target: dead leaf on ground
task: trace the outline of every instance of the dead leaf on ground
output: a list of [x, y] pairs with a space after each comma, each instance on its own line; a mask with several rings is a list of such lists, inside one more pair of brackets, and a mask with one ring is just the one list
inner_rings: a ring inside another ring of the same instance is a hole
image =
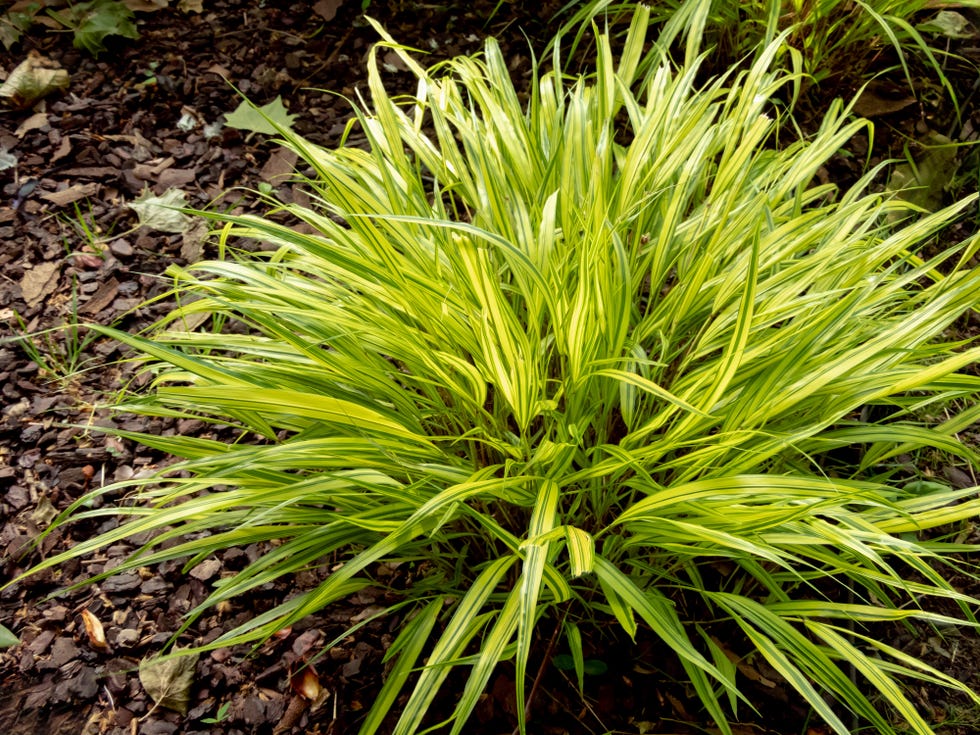
[[227, 79], [231, 77], [231, 73], [228, 68], [218, 63], [213, 63], [205, 71], [205, 73], [210, 73], [215, 74], [223, 78]]
[[274, 152], [261, 170], [260, 175], [264, 181], [274, 184], [278, 184], [293, 174], [298, 156], [294, 151], [283, 149], [279, 149]]
[[304, 667], [290, 676], [290, 684], [294, 691], [303, 696], [310, 701], [315, 701], [321, 696], [322, 688], [318, 675], [312, 665], [304, 666]]
[[917, 30], [938, 34], [950, 39], [966, 39], [977, 38], [977, 30], [966, 16], [953, 10], [941, 10], [933, 18], [917, 26]]
[[86, 608], [81, 611], [81, 615], [89, 642], [93, 648], [104, 652], [108, 647], [103, 626], [101, 622], [96, 615]]
[[48, 295], [54, 291], [58, 284], [58, 274], [61, 265], [57, 262], [46, 262], [37, 264], [25, 271], [20, 283], [22, 296], [29, 306], [35, 306]]
[[334, 19], [338, 10], [343, 3], [343, 0], [320, 0], [313, 6], [312, 10], [325, 21], [330, 21]]
[[86, 252], [72, 253], [71, 260], [72, 265], [78, 268], [89, 270], [94, 270], [98, 269], [105, 264], [105, 260], [101, 256]]
[[854, 112], [864, 117], [876, 117], [891, 114], [902, 110], [916, 103], [916, 98], [908, 93], [906, 88], [898, 89], [888, 85], [871, 83], [864, 88], [854, 105]]
[[197, 220], [182, 236], [180, 254], [181, 258], [191, 263], [197, 262], [202, 258], [204, 250], [204, 246], [209, 233], [209, 229], [207, 223], [202, 220]]
[[[163, 659], [154, 657], [141, 659], [139, 666], [139, 679], [148, 694], [158, 706], [170, 709], [186, 715], [190, 699], [190, 690], [193, 684], [196, 665], [199, 658], [199, 653], [178, 655]], [[174, 654], [178, 654], [181, 649], [174, 649]]]
[[[945, 188], [951, 181], [956, 171], [957, 145], [946, 136], [936, 133], [929, 133], [920, 142], [925, 149], [924, 153], [917, 157], [914, 166], [910, 163], [899, 164], [893, 170], [887, 185], [887, 191], [895, 193], [902, 199], [915, 206], [934, 213], [942, 206]], [[896, 214], [896, 219], [903, 215]]]
[[49, 498], [45, 495], [41, 495], [38, 499], [36, 506], [31, 515], [31, 519], [41, 528], [46, 528], [54, 519], [58, 515], [58, 511], [54, 507]]
[[397, 52], [393, 51], [388, 51], [383, 58], [383, 62], [386, 68], [390, 67], [388, 71], [397, 71], [406, 72], [411, 71], [409, 67]]
[[135, 160], [143, 161], [152, 157], [151, 151], [155, 148], [154, 144], [143, 136], [138, 130], [134, 130], [131, 134], [114, 134], [102, 136], [106, 140], [116, 142], [123, 142], [133, 146], [133, 150], [130, 156]]
[[67, 88], [69, 84], [69, 76], [67, 71], [58, 67], [55, 62], [32, 51], [25, 60], [11, 71], [7, 79], [0, 87], [0, 98], [4, 98], [12, 106], [18, 109], [27, 109], [43, 97], [53, 92]]
[[178, 189], [169, 189], [159, 196], [153, 195], [149, 190], [145, 190], [139, 198], [127, 205], [137, 213], [140, 225], [151, 229], [165, 232], [180, 233], [186, 232], [191, 227], [191, 219], [180, 210], [188, 205], [185, 193]]
[[0, 649], [17, 645], [21, 642], [14, 633], [4, 626], [0, 624]]

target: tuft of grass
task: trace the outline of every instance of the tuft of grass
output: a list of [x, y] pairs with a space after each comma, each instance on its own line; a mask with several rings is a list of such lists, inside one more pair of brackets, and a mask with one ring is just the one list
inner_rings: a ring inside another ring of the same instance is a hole
[[[802, 85], [832, 80], [837, 86], [843, 81], [859, 86], [887, 65], [899, 69], [912, 90], [916, 89], [912, 59], [926, 66], [943, 87], [955, 106], [959, 100], [942, 63], [947, 53], [931, 46], [915, 25], [915, 20], [935, 5], [926, 0], [759, 0], [733, 3], [726, 0], [655, 0], [649, 3], [654, 21], [663, 27], [659, 43], [666, 49], [681, 39], [702, 49], [711, 48], [713, 70], [722, 70], [751, 58], [777, 38], [783, 39], [778, 63], [791, 70], [803, 72]], [[563, 26], [563, 34], [573, 34], [573, 49], [587, 36], [594, 22], [609, 28], [628, 24], [639, 2], [618, 0], [572, 0], [560, 11], [570, 16]]]
[[[813, 183], [822, 164], [865, 124], [836, 102], [812, 138], [774, 150], [778, 93], [800, 77], [773, 67], [786, 36], [775, 38], [747, 69], [701, 85], [696, 54], [682, 67], [644, 56], [651, 13], [639, 8], [619, 55], [600, 34], [594, 72], [578, 78], [536, 71], [528, 101], [522, 103], [497, 44], [489, 39], [482, 57], [459, 57], [427, 71], [389, 37], [370, 54], [370, 102], [355, 108], [366, 146], [323, 149], [282, 128], [283, 143], [304, 160], [311, 204], [279, 203], [267, 217], [220, 214], [222, 258], [171, 271], [181, 303], [155, 332], [141, 337], [99, 327], [144, 354], [154, 378], [124, 409], [150, 415], [197, 417], [240, 429], [238, 440], [136, 435], [145, 444], [184, 459], [152, 481], [139, 481], [132, 504], [87, 509], [84, 497], [54, 522], [123, 514], [130, 522], [41, 561], [37, 572], [138, 534], [156, 534], [112, 574], [177, 558], [188, 568], [227, 547], [256, 543], [265, 552], [242, 571], [221, 580], [173, 638], [189, 632], [207, 609], [301, 570], [330, 569], [323, 579], [196, 650], [256, 642], [368, 585], [387, 586], [378, 564], [395, 561], [416, 571], [389, 610], [403, 625], [387, 654], [388, 676], [359, 732], [417, 733], [432, 727], [460, 734], [497, 666], [514, 668], [519, 730], [529, 731], [525, 706], [537, 656], [534, 641], [557, 629], [579, 682], [585, 676], [584, 636], [613, 620], [631, 636], [646, 627], [675, 656], [707, 714], [724, 734], [749, 703], [716, 633], [735, 630], [836, 733], [848, 733], [851, 716], [876, 733], [894, 733], [898, 718], [923, 735], [933, 730], [904, 695], [901, 680], [926, 680], [980, 698], [958, 681], [878, 639], [869, 625], [898, 620], [974, 627], [973, 599], [953, 589], [941, 571], [967, 546], [918, 534], [980, 513], [977, 491], [920, 482], [891, 459], [922, 450], [977, 468], [980, 458], [956, 433], [980, 418], [980, 379], [960, 371], [980, 358], [980, 345], [942, 342], [944, 329], [976, 303], [980, 274], [967, 266], [980, 246], [974, 239], [922, 256], [935, 233], [976, 203], [976, 197], [897, 225], [908, 204], [865, 189], [875, 171], [849, 192]], [[394, 48], [418, 79], [417, 94], [394, 99], [385, 91], [376, 56]], [[454, 670], [464, 681], [443, 724], [427, 713]], [[933, 406], [966, 406], [935, 426], [914, 419]], [[958, 602], [961, 618], [927, 611], [931, 595]], [[230, 246], [239, 236], [272, 244], [269, 252], [239, 253]], [[186, 329], [209, 319], [231, 329]]]
[[70, 385], [84, 371], [91, 368], [95, 358], [90, 352], [90, 347], [102, 336], [80, 321], [78, 311], [77, 285], [73, 283], [70, 303], [65, 323], [55, 327], [38, 331], [29, 331], [28, 326], [19, 314], [14, 314], [19, 334], [1, 341], [16, 343], [46, 377], [58, 383], [63, 389]]

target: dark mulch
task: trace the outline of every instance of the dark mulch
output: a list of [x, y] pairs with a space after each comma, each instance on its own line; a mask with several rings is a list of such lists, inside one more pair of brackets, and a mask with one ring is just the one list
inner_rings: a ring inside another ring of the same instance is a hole
[[[351, 114], [346, 100], [363, 81], [366, 55], [377, 36], [362, 19], [357, 0], [284, 3], [214, 0], [198, 15], [169, 9], [140, 15], [140, 41], [115, 43], [98, 61], [72, 47], [68, 35], [37, 32], [0, 60], [6, 74], [33, 48], [71, 73], [70, 89], [31, 110], [0, 112], [0, 148], [18, 157], [16, 167], [0, 172], [0, 337], [72, 324], [74, 317], [131, 330], [145, 327], [166, 312], [166, 301], [140, 306], [168, 289], [162, 270], [212, 254], [201, 229], [178, 235], [135, 229], [136, 215], [125, 206], [148, 188], [159, 194], [174, 186], [186, 192], [193, 207], [249, 208], [249, 196], [237, 188], [267, 183], [292, 196], [282, 178], [292, 164], [263, 140], [226, 127], [210, 138], [204, 129], [240, 102], [228, 81], [260, 105], [280, 95], [295, 114], [299, 131], [327, 147], [337, 143]], [[134, 547], [119, 543], [98, 556], [28, 579], [0, 596], [0, 621], [19, 635], [23, 644], [0, 652], [0, 731], [13, 734], [353, 733], [383, 679], [383, 654], [402, 622], [398, 617], [370, 620], [388, 601], [385, 590], [367, 590], [286, 632], [257, 651], [221, 648], [197, 662], [186, 715], [153, 705], [136, 672], [140, 660], [159, 651], [216, 579], [242, 568], [258, 550], [236, 549], [184, 571], [177, 562], [124, 575], [48, 600], [48, 593], [118, 564]], [[90, 488], [151, 472], [167, 459], [150, 450], [87, 429], [104, 425], [159, 434], [203, 434], [202, 422], [110, 418], [100, 404], [134, 380], [118, 346], [77, 329], [34, 338], [37, 356], [12, 343], [0, 344], [0, 542], [4, 579], [74, 542], [113, 527], [115, 520], [93, 521], [48, 535], [39, 550], [23, 555], [54, 515]], [[548, 665], [534, 698], [533, 732], [687, 732], [700, 715], [653, 643], [642, 639], [634, 647], [611, 633], [587, 641], [599, 669], [589, 679], [584, 704], [561, 667]], [[486, 34], [499, 36], [517, 77], [528, 69], [527, 35], [540, 48], [556, 26], [548, 20], [560, 3], [543, 2], [534, 11], [486, 0], [465, 4], [373, 3], [371, 11], [401, 42], [431, 51], [434, 59], [478, 50]], [[943, 639], [928, 631], [905, 631], [896, 643], [979, 688], [980, 642], [967, 632]], [[183, 644], [207, 642], [319, 578], [312, 573], [258, 590], [247, 601], [220, 606], [180, 638]], [[743, 672], [764, 710], [742, 733], [799, 732], [806, 715], [791, 693], [748, 662]], [[468, 732], [508, 733], [515, 724], [512, 675], [503, 667], [484, 698]], [[918, 102], [881, 115], [894, 146], [938, 112]], [[959, 702], [943, 702], [924, 689], [913, 694], [931, 716], [952, 718], [947, 734], [975, 732]], [[846, 180], [861, 168], [843, 157], [827, 175]], [[303, 687], [302, 666], [313, 659], [318, 694]], [[60, 381], [50, 373], [94, 365], [98, 368]], [[80, 220], [105, 244], [103, 248], [86, 242]], [[395, 68], [388, 75], [394, 86], [411, 81]], [[104, 646], [88, 630], [97, 620], [105, 634]], [[353, 624], [364, 621], [355, 636], [342, 635]], [[972, 130], [958, 125], [954, 133], [969, 139]], [[207, 721], [227, 703], [221, 722]]]

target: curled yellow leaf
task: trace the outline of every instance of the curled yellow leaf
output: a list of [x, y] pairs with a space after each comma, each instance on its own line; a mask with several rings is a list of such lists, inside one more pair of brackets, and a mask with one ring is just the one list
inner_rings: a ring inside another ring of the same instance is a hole
[[81, 615], [91, 648], [102, 651], [109, 649], [106, 639], [103, 626], [99, 619], [87, 608], [82, 610]]

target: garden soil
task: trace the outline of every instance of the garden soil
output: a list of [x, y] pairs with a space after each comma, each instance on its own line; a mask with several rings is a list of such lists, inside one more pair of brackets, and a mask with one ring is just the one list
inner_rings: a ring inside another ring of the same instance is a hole
[[[68, 73], [68, 88], [24, 110], [0, 106], [0, 218], [0, 338], [88, 321], [130, 330], [144, 329], [168, 310], [166, 267], [216, 255], [215, 246], [200, 226], [175, 235], [142, 227], [128, 202], [179, 188], [192, 206], [249, 212], [259, 186], [274, 189], [288, 201], [304, 196], [288, 180], [295, 160], [262, 136], [215, 124], [239, 105], [237, 90], [260, 105], [280, 97], [296, 118], [296, 129], [323, 146], [338, 145], [351, 117], [349, 100], [364, 90], [366, 57], [378, 36], [362, 18], [360, 0], [283, 3], [213, 0], [194, 13], [167, 8], [138, 13], [139, 40], [111, 39], [99, 59], [72, 47], [72, 34], [39, 28], [0, 57], [0, 81], [32, 53]], [[369, 589], [323, 611], [258, 648], [220, 649], [202, 656], [183, 671], [140, 672], [140, 662], [160, 651], [215, 581], [244, 567], [260, 550], [250, 547], [227, 551], [186, 570], [176, 562], [121, 575], [53, 597], [52, 593], [120, 563], [136, 546], [121, 542], [96, 555], [19, 583], [0, 595], [0, 621], [20, 637], [21, 644], [0, 650], [0, 730], [4, 735], [353, 734], [384, 679], [384, 655], [404, 619], [375, 616], [393, 599], [385, 589]], [[28, 565], [117, 524], [110, 514], [47, 535], [37, 549], [31, 546], [54, 516], [91, 488], [147, 475], [169, 461], [152, 450], [98, 432], [98, 427], [167, 434], [222, 436], [201, 422], [111, 416], [103, 405], [141, 380], [117, 344], [72, 328], [34, 337], [32, 351], [10, 341], [0, 343], [0, 578], [11, 579]], [[611, 626], [586, 640], [590, 672], [581, 698], [543, 632], [531, 664], [540, 676], [531, 702], [529, 733], [714, 733], [655, 640], [625, 641]], [[561, 3], [527, 4], [479, 0], [471, 3], [372, 3], [370, 11], [400, 42], [425, 51], [431, 61], [479, 50], [486, 35], [497, 35], [519, 85], [530, 79], [531, 46], [539, 52], [557, 27], [552, 16]], [[865, 163], [910, 146], [927, 131], [972, 141], [977, 116], [971, 106], [973, 70], [961, 84], [964, 115], [958, 121], [929, 94], [910, 95], [900, 75], [865, 94], [862, 112], [876, 118], [875, 148], [859, 138], [822, 173], [846, 186]], [[738, 660], [741, 680], [760, 711], [741, 707], [737, 735], [821, 735], [825, 732], [776, 674], [752, 658]], [[910, 627], [881, 630], [894, 644], [980, 690], [980, 639], [975, 633]], [[258, 588], [248, 599], [221, 604], [180, 637], [180, 645], [209, 642], [246, 619], [322, 579], [329, 567]], [[513, 674], [506, 665], [497, 672], [465, 732], [511, 733], [516, 723]], [[944, 735], [980, 733], [980, 714], [963, 701], [927, 687], [915, 687], [909, 695]], [[394, 55], [382, 52], [386, 82], [394, 90], [412, 91], [411, 79]], [[932, 468], [955, 485], [977, 484], [962, 468]], [[411, 584], [411, 571], [394, 566], [387, 571], [393, 588]], [[452, 687], [434, 709], [445, 717], [453, 710]], [[980, 585], [965, 575], [954, 584], [980, 595]], [[956, 329], [973, 333], [977, 325], [966, 318]], [[742, 641], [720, 642], [735, 655]], [[970, 527], [961, 539], [980, 541]], [[810, 119], [819, 121], [819, 96]], [[121, 497], [100, 499], [107, 509]]]

